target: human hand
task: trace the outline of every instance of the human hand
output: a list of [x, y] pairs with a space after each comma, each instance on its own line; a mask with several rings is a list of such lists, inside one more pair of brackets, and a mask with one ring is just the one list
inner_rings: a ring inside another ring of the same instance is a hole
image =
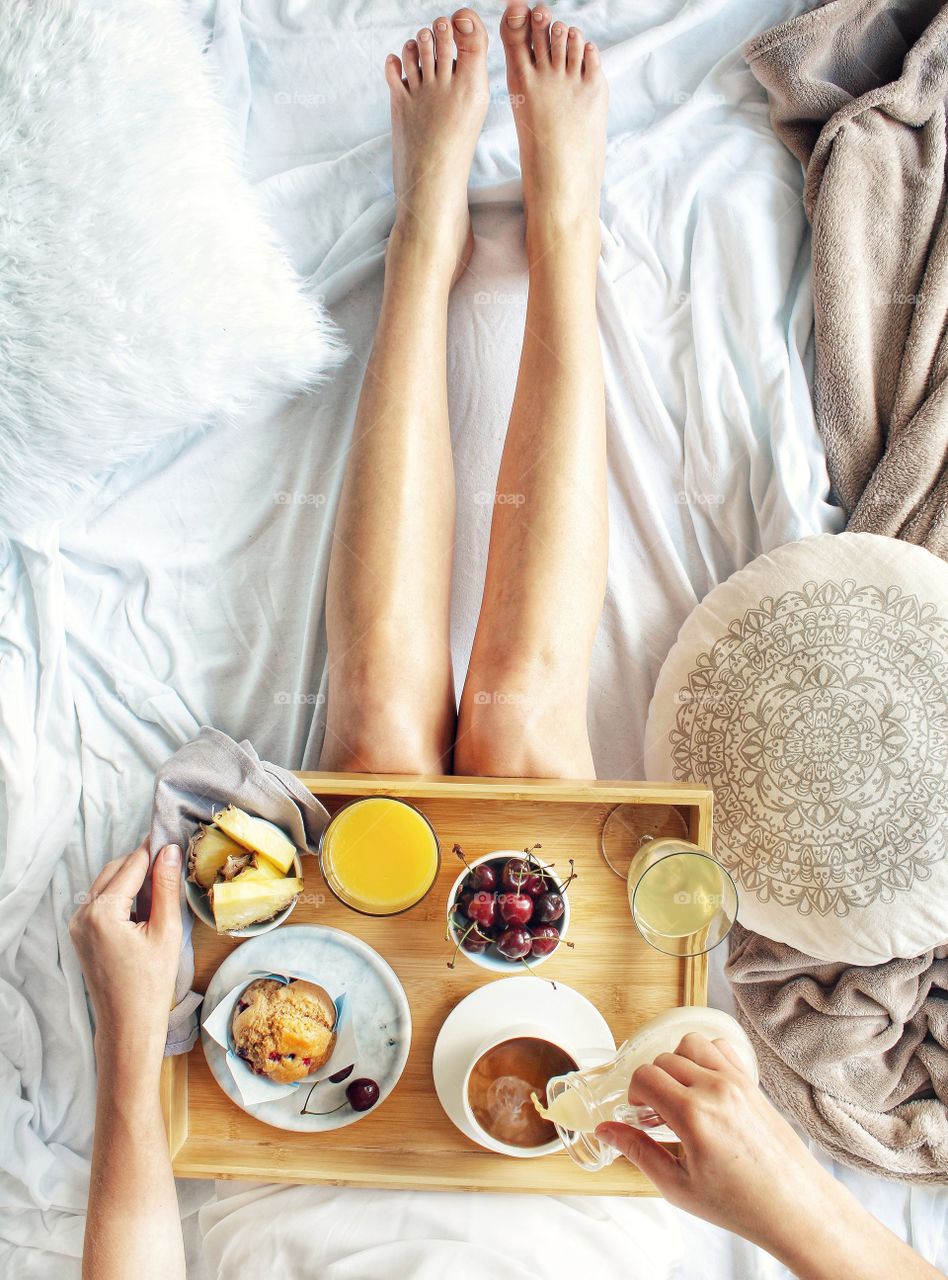
[[744, 1237], [781, 1256], [794, 1244], [787, 1236], [792, 1229], [799, 1234], [810, 1210], [824, 1218], [837, 1196], [838, 1184], [822, 1169], [788, 1123], [774, 1109], [748, 1075], [738, 1055], [727, 1042], [693, 1034], [684, 1037], [673, 1054], [664, 1054], [634, 1072], [629, 1089], [629, 1103], [650, 1106], [679, 1136], [683, 1150], [681, 1158], [642, 1131], [620, 1123], [599, 1125], [595, 1133], [637, 1165], [672, 1204]]
[[133, 1048], [139, 1061], [143, 1053], [159, 1065], [166, 1034], [168, 1015], [172, 1006], [182, 932], [179, 895], [182, 855], [179, 846], [164, 846], [154, 864], [151, 883], [151, 913], [147, 923], [131, 920], [132, 905], [149, 872], [148, 845], [143, 842], [135, 851], [106, 864], [93, 883], [84, 901], [70, 920], [69, 931], [80, 960], [95, 1014], [97, 1050], [106, 1045], [120, 1053]]

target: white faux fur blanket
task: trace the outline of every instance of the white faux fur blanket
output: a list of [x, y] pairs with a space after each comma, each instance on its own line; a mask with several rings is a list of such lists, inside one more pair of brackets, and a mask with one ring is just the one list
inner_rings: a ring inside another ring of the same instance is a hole
[[317, 303], [309, 299], [267, 230], [238, 166], [224, 110], [215, 99], [190, 30], [174, 4], [152, 0], [116, 0], [106, 8], [90, 0], [33, 0], [0, 25], [0, 533], [27, 528], [39, 518], [62, 514], [70, 496], [87, 486], [93, 475], [149, 448], [160, 437], [223, 415], [237, 415], [259, 390], [288, 391], [311, 382], [336, 356], [335, 342]]

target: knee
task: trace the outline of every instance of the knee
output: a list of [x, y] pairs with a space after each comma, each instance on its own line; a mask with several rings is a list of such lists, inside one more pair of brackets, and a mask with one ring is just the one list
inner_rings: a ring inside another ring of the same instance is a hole
[[333, 715], [330, 710], [320, 762], [321, 769], [343, 772], [419, 775], [444, 773], [449, 766], [450, 736], [428, 724], [416, 710], [389, 705], [370, 717], [361, 713]]
[[592, 778], [594, 774], [584, 715], [579, 724], [572, 724], [573, 718], [558, 710], [519, 698], [507, 701], [475, 695], [462, 700], [454, 758], [454, 773], [469, 776], [525, 778]]

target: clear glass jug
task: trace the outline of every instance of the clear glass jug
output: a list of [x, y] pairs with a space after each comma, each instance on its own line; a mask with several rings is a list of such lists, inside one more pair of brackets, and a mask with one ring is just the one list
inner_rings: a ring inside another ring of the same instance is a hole
[[564, 1146], [576, 1163], [592, 1173], [606, 1167], [619, 1155], [615, 1149], [599, 1140], [594, 1131], [597, 1124], [618, 1121], [645, 1130], [657, 1141], [676, 1142], [678, 1137], [650, 1108], [631, 1105], [628, 1101], [629, 1084], [635, 1069], [666, 1052], [674, 1052], [683, 1036], [690, 1033], [700, 1033], [711, 1039], [725, 1039], [731, 1044], [756, 1082], [758, 1077], [756, 1055], [744, 1031], [733, 1018], [719, 1010], [699, 1007], [688, 1007], [669, 1010], [645, 1024], [618, 1049], [613, 1057], [599, 1064], [551, 1079], [547, 1086], [547, 1102], [543, 1112], [554, 1125]]

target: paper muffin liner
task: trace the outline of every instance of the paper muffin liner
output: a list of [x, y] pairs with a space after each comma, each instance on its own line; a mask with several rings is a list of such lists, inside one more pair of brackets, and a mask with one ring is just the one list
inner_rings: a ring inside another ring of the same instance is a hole
[[336, 1009], [336, 1041], [330, 1058], [321, 1068], [295, 1083], [280, 1083], [255, 1073], [235, 1049], [231, 1027], [234, 1005], [250, 983], [259, 979], [273, 979], [286, 985], [295, 980], [304, 980], [323, 987], [319, 979], [307, 973], [295, 972], [291, 974], [253, 971], [229, 990], [203, 1022], [203, 1028], [214, 1042], [224, 1050], [226, 1063], [244, 1105], [251, 1106], [285, 1097], [304, 1086], [308, 1088], [358, 1060], [358, 1047], [349, 999], [344, 988], [335, 993], [329, 992]]

